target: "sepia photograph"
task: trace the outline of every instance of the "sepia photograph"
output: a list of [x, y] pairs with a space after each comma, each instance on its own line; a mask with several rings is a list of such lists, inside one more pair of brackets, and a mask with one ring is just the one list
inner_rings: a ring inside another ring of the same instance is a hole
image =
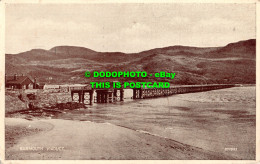
[[256, 160], [257, 137], [256, 124], [256, 12], [257, 3], [127, 3], [42, 3], [5, 3], [4, 62], [4, 130], [4, 147], [5, 160], [220, 160]]

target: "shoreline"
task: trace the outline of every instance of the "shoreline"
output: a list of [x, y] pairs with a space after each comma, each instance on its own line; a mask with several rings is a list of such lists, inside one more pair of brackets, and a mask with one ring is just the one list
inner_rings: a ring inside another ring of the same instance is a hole
[[[25, 159], [65, 159], [98, 159], [128, 159], [132, 160], [159, 159], [164, 160], [169, 159], [178, 160], [187, 159], [185, 160], [198, 159], [214, 159], [219, 160], [235, 158], [215, 152], [207, 151], [200, 148], [188, 145], [169, 139], [129, 129], [106, 123], [96, 123], [88, 121], [78, 121], [55, 119], [42, 119], [29, 121], [21, 118], [6, 118], [7, 134], [15, 128], [19, 127], [35, 129], [36, 128], [41, 130], [28, 133], [24, 131], [14, 138], [12, 146], [7, 141], [6, 146], [6, 160]], [[33, 150], [33, 148], [38, 148], [38, 149]]]
[[[254, 147], [255, 107], [255, 87], [247, 88], [239, 88], [233, 88], [226, 90], [218, 90], [209, 92], [184, 94], [171, 97], [156, 99], [155, 100], [147, 99], [141, 101], [118, 103], [111, 105], [103, 104], [91, 106], [87, 109], [50, 111], [40, 110], [41, 109], [17, 112], [6, 116], [7, 123], [6, 128], [7, 135], [13, 128], [15, 132], [21, 131], [23, 135], [18, 135], [14, 140], [13, 144], [17, 149], [11, 149], [11, 144], [7, 145], [9, 154], [17, 154], [11, 157], [17, 159], [21, 158], [28, 159], [25, 157], [31, 152], [33, 156], [27, 156], [30, 159], [66, 159], [70, 156], [73, 156], [69, 159], [255, 159]], [[60, 152], [51, 152], [59, 155], [52, 155], [47, 149], [62, 149], [66, 141], [70, 141], [69, 148], [64, 150], [67, 154]], [[49, 130], [38, 125], [38, 130], [26, 129], [29, 123], [37, 125], [41, 124], [48, 125], [55, 129]], [[58, 137], [54, 140], [61, 145], [50, 145], [53, 141], [45, 143], [45, 140], [52, 137], [49, 132]], [[176, 148], [176, 144], [181, 144], [182, 149], [170, 150]], [[80, 152], [85, 152], [86, 156], [74, 155]], [[81, 145], [88, 144], [87, 148], [79, 146], [77, 142], [81, 143]], [[178, 156], [171, 155], [177, 151], [181, 151]], [[131, 149], [136, 149], [134, 155], [128, 153], [134, 150]], [[7, 141], [12, 143], [11, 136]], [[16, 127], [13, 122], [19, 122]], [[109, 139], [103, 137], [111, 135]], [[99, 147], [94, 143], [100, 143]], [[18, 150], [21, 146], [23, 151]], [[74, 137], [70, 133], [76, 134]], [[244, 94], [246, 90], [248, 94]], [[63, 141], [62, 137], [66, 137]], [[118, 135], [123, 136], [118, 138]], [[186, 149], [190, 151], [183, 151]]]

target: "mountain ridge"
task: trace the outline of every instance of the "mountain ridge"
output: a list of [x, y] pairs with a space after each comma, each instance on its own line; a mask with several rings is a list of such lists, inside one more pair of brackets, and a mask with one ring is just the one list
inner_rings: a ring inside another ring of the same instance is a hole
[[[49, 76], [57, 76], [51, 83], [86, 83], [97, 80], [107, 80], [105, 79], [85, 78], [84, 71], [145, 71], [149, 73], [153, 73], [162, 71], [177, 72], [174, 80], [147, 77], [146, 79], [106, 79], [108, 80], [123, 80], [146, 81], [148, 80], [153, 81], [164, 80], [176, 84], [196, 84], [219, 83], [240, 83], [245, 84], [250, 83], [255, 83], [256, 39], [250, 39], [228, 44], [222, 47], [201, 47], [181, 46], [179, 45], [153, 49], [136, 53], [110, 52], [98, 52], [89, 48], [73, 46], [56, 46], [48, 50], [40, 49], [36, 49], [16, 54], [6, 54], [6, 74], [20, 73], [27, 74], [31, 76], [35, 76], [46, 83]], [[248, 78], [243, 78], [246, 74]]]

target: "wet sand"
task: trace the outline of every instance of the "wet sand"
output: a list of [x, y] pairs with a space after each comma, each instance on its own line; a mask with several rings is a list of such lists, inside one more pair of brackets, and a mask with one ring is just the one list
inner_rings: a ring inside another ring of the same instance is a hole
[[[29, 152], [17, 151], [17, 144], [7, 150], [7, 155], [11, 159], [52, 159], [58, 157], [61, 159], [70, 159], [68, 158], [80, 159], [176, 159], [255, 159], [255, 108], [255, 87], [236, 87], [234, 88], [224, 89], [211, 91], [185, 94], [153, 99], [136, 100], [126, 99], [125, 102], [121, 102], [110, 104], [95, 104], [87, 109], [82, 109], [64, 112], [56, 115], [50, 120], [41, 119], [41, 122], [49, 124], [55, 127], [54, 133], [44, 130], [38, 134], [43, 133], [46, 138], [32, 139], [31, 136], [19, 139], [20, 146], [25, 146], [31, 143], [39, 143], [48, 144], [43, 141], [47, 138], [52, 138], [51, 134], [57, 136], [56, 141], [61, 147], [64, 143], [59, 142], [59, 137], [67, 140], [71, 140], [69, 149], [63, 152], [55, 152], [60, 156], [56, 156], [49, 152], [45, 155], [34, 153], [31, 157]], [[179, 143], [192, 147], [192, 151], [179, 150], [174, 149]], [[88, 145], [83, 148], [77, 144], [73, 147], [78, 142]], [[77, 155], [78, 151], [84, 152], [85, 156]], [[75, 154], [70, 157], [69, 151]], [[111, 136], [108, 140], [104, 136]], [[74, 133], [72, 137], [69, 133]], [[12, 126], [6, 130], [12, 129]], [[235, 148], [235, 151], [229, 149]], [[65, 124], [63, 128], [61, 124]], [[94, 140], [92, 136], [96, 136]], [[8, 120], [6, 124], [8, 127]]]
[[[14, 144], [7, 143], [6, 159], [17, 159], [21, 160], [26, 159], [62, 159], [66, 160], [73, 159], [131, 159], [179, 159], [232, 159], [232, 158], [219, 153], [212, 152], [203, 150], [203, 149], [180, 143], [173, 140], [151, 135], [106, 123], [97, 123], [82, 121], [61, 120], [57, 119], [46, 119], [29, 121], [24, 119], [14, 118], [6, 118], [7, 133], [15, 128], [28, 129], [21, 132], [21, 130], [13, 140]], [[30, 129], [42, 129], [39, 131], [28, 134], [26, 131], [30, 131]], [[24, 135], [26, 132], [26, 138]]]
[[[233, 88], [223, 89], [210, 91], [185, 94], [179, 94], [167, 97], [153, 99], [131, 100], [126, 99], [125, 102], [121, 102], [110, 104], [95, 104], [86, 110], [80, 110], [68, 111], [64, 114], [60, 114], [54, 118], [73, 120], [89, 121], [102, 123], [106, 122], [138, 131], [142, 131], [156, 135], [169, 138], [182, 143], [202, 148], [206, 150], [224, 154], [238, 159], [251, 160], [255, 159], [256, 127], [256, 106], [255, 87], [235, 87]], [[229, 148], [235, 148], [235, 151], [230, 151]]]

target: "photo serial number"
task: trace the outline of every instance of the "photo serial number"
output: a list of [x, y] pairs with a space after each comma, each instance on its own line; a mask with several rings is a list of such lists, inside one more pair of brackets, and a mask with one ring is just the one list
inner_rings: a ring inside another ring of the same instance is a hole
[[225, 151], [237, 151], [237, 148], [225, 148]]

